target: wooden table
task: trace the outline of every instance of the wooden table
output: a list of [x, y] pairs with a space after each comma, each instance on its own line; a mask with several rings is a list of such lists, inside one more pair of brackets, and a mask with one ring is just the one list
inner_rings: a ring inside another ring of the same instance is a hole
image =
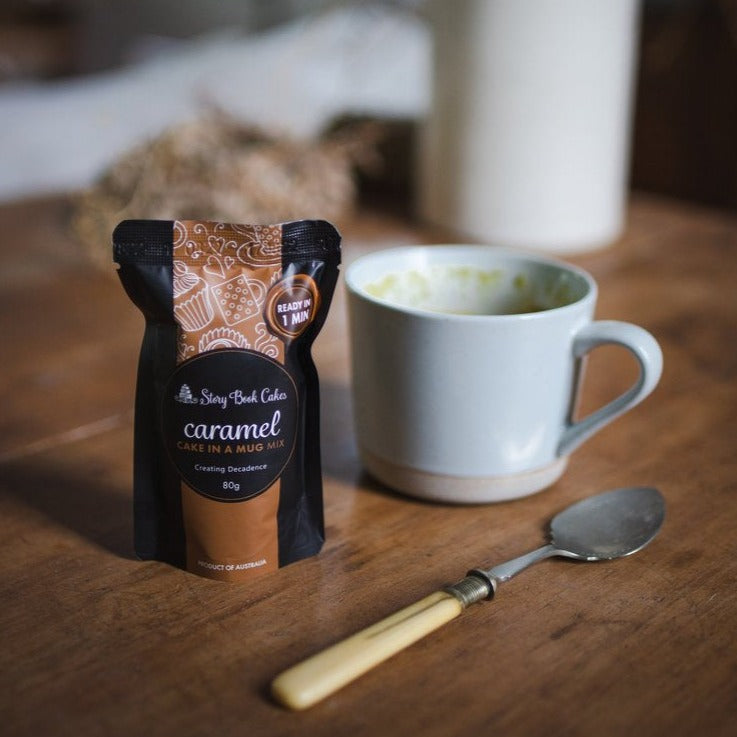
[[[315, 350], [322, 388], [324, 481], [328, 540], [321, 554], [245, 586], [212, 582], [158, 563], [135, 561], [131, 551], [132, 402], [142, 319], [114, 278], [95, 269], [67, 229], [68, 204], [58, 199], [0, 207], [0, 336], [2, 348], [0, 439], [0, 729], [5, 736], [344, 735], [543, 735], [734, 735], [737, 716], [737, 242], [737, 218], [641, 196], [633, 201], [624, 240], [608, 250], [570, 259], [593, 272], [601, 287], [598, 317], [636, 321], [656, 334], [666, 354], [663, 380], [653, 396], [577, 451], [564, 477], [551, 489], [522, 501], [478, 507], [452, 507], [411, 501], [380, 488], [360, 471], [351, 426], [345, 305], [341, 286]], [[653, 544], [630, 559], [589, 565], [560, 560], [543, 562], [501, 588], [495, 601], [470, 607], [462, 616], [308, 712], [290, 713], [270, 701], [267, 684], [282, 669], [465, 574], [470, 566], [500, 562], [539, 544], [550, 515], [589, 493], [630, 484], [657, 485], [668, 501], [667, 523]], [[390, 215], [373, 213], [342, 224], [345, 262], [370, 249], [440, 238]], [[590, 361], [583, 408], [596, 406], [632, 379], [631, 359], [622, 351], [602, 348]]]

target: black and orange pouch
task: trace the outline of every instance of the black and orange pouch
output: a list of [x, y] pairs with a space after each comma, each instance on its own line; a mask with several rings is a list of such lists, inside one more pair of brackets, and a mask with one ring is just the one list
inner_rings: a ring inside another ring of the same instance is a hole
[[337, 280], [340, 257], [340, 236], [332, 224], [314, 219], [274, 225], [243, 225], [204, 221], [126, 220], [113, 233], [114, 260], [125, 291], [146, 317], [138, 370], [134, 438], [134, 548], [139, 558], [164, 561], [203, 576], [226, 581], [243, 581], [320, 552], [324, 539], [320, 454], [318, 374], [311, 356], [311, 345], [324, 323]]

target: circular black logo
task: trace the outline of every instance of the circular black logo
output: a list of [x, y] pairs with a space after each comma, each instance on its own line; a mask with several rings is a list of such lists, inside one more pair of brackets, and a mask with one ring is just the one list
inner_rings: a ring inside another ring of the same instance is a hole
[[171, 458], [182, 478], [191, 488], [206, 497], [221, 501], [242, 501], [262, 493], [278, 479], [291, 456], [295, 444], [298, 409], [297, 389], [291, 377], [281, 364], [256, 351], [223, 349], [201, 354], [179, 365], [168, 380], [164, 392], [162, 419], [165, 442]]

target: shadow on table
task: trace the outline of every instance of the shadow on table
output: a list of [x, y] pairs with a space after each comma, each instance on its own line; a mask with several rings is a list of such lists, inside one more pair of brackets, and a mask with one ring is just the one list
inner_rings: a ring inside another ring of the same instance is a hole
[[130, 493], [118, 488], [88, 469], [86, 473], [75, 473], [69, 469], [37, 464], [32, 457], [21, 460], [5, 463], [0, 466], [0, 499], [8, 499], [32, 509], [57, 524], [67, 528], [84, 538], [118, 556], [133, 559], [132, 501]]
[[355, 483], [360, 471], [360, 464], [357, 451], [353, 426], [352, 405], [350, 387], [347, 383], [340, 383], [328, 379], [320, 381], [320, 424], [322, 471], [324, 476], [333, 478], [350, 485]]

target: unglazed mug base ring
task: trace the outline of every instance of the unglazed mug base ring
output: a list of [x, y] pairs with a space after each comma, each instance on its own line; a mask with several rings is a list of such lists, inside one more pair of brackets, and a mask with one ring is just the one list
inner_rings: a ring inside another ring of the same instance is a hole
[[392, 489], [423, 500], [456, 504], [477, 504], [510, 501], [534, 494], [554, 484], [563, 474], [568, 464], [568, 457], [560, 457], [544, 467], [528, 471], [506, 475], [465, 477], [435, 473], [420, 470], [388, 461], [362, 448], [359, 452], [364, 468], [376, 479]]

